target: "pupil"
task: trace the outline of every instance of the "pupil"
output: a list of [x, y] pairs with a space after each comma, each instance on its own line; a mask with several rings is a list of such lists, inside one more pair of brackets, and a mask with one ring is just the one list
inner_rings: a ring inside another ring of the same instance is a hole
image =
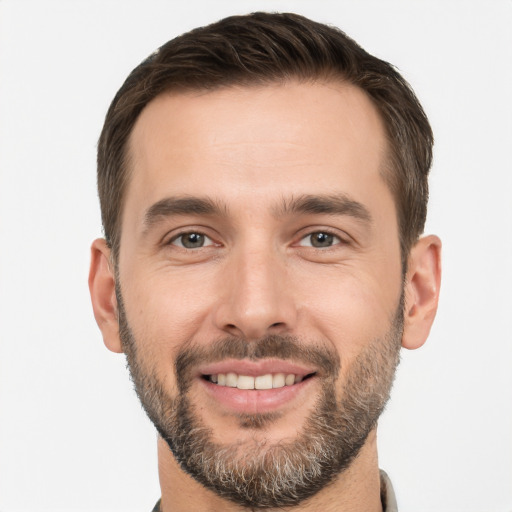
[[182, 241], [184, 247], [189, 248], [194, 248], [201, 247], [204, 243], [204, 235], [203, 235], [196, 233], [190, 233], [183, 236]]
[[312, 245], [315, 247], [327, 247], [332, 245], [333, 241], [333, 235], [331, 235], [327, 233], [317, 233], [312, 236]]

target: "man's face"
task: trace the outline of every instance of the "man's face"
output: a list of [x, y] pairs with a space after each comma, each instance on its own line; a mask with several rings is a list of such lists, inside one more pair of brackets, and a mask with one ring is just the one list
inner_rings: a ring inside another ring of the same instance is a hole
[[[360, 90], [345, 84], [288, 84], [255, 88], [228, 88], [208, 93], [165, 94], [150, 102], [136, 123], [129, 144], [131, 174], [123, 211], [117, 287], [123, 343], [140, 398], [179, 463], [201, 482], [221, 494], [227, 475], [234, 474], [233, 489], [248, 479], [253, 487], [224, 496], [246, 504], [261, 496], [260, 506], [293, 504], [310, 496], [348, 466], [368, 437], [388, 397], [400, 346], [402, 319], [402, 273], [395, 202], [382, 176], [387, 149], [383, 125], [371, 102]], [[312, 472], [286, 492], [272, 473], [281, 472], [285, 462], [296, 473], [301, 473], [293, 464]], [[284, 501], [274, 501], [280, 492]], [[219, 468], [223, 475], [211, 476]]]

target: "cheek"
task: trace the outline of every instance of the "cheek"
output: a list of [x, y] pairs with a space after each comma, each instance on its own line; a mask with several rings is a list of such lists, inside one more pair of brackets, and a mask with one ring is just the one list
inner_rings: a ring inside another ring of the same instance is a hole
[[158, 272], [146, 274], [139, 279], [132, 274], [123, 293], [128, 320], [136, 339], [141, 339], [154, 358], [164, 361], [168, 360], [172, 362], [176, 353], [190, 340], [196, 335], [200, 326], [204, 324], [204, 318], [208, 315], [209, 304], [215, 295], [212, 291], [210, 281], [198, 275], [181, 274], [176, 272]]
[[[363, 348], [374, 340], [385, 336], [389, 329], [400, 301], [401, 289], [400, 269], [392, 273], [362, 272], [360, 268], [345, 268], [341, 269], [331, 269], [331, 275], [322, 280], [320, 291], [312, 299], [311, 290], [304, 289], [298, 295], [302, 297], [302, 308], [305, 324], [309, 323], [318, 334], [332, 345], [343, 360], [357, 356]], [[316, 284], [320, 284], [317, 279]]]

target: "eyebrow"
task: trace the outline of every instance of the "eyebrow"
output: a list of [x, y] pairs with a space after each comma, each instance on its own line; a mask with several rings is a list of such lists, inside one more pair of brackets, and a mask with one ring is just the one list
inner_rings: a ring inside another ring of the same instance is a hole
[[[369, 224], [372, 220], [370, 212], [364, 205], [344, 194], [333, 194], [331, 195], [303, 195], [289, 199], [283, 199], [282, 204], [273, 210], [273, 215], [278, 218], [288, 215], [307, 214], [321, 214], [350, 216]], [[226, 215], [228, 211], [228, 206], [219, 203], [208, 197], [168, 197], [161, 200], [149, 207], [144, 216], [143, 226], [145, 234], [156, 224], [168, 217], [176, 216], [195, 215], [218, 216]]]
[[157, 202], [148, 208], [144, 216], [144, 232], [147, 232], [153, 226], [167, 217], [185, 215], [205, 215], [210, 216], [219, 215], [226, 210], [222, 208], [216, 202], [209, 198], [187, 197], [167, 197]]
[[368, 224], [371, 223], [372, 219], [370, 212], [363, 204], [351, 198], [345, 194], [333, 194], [331, 195], [303, 195], [289, 199], [285, 199], [282, 204], [276, 211], [276, 216], [281, 216], [289, 214], [315, 214], [344, 215], [353, 217]]

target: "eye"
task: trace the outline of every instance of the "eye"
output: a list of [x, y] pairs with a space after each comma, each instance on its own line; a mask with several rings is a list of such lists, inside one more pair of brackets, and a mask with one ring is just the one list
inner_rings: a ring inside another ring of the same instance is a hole
[[341, 243], [341, 239], [337, 236], [328, 232], [320, 231], [318, 232], [311, 233], [300, 240], [299, 244], [300, 246], [320, 248], [328, 248]]
[[210, 238], [203, 234], [198, 232], [189, 232], [185, 233], [182, 233], [173, 238], [170, 242], [173, 245], [187, 249], [194, 249], [201, 248], [207, 246], [213, 245], [213, 242]]

